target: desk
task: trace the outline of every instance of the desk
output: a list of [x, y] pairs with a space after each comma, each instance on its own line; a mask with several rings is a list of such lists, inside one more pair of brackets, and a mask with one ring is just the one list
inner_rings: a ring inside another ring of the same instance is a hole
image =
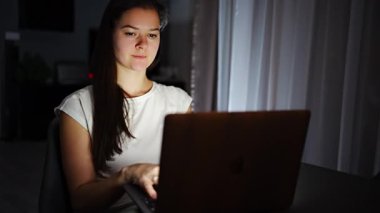
[[294, 200], [290, 210], [285, 212], [296, 213], [310, 213], [319, 212], [328, 213], [332, 212], [337, 213], [343, 212], [347, 213], [356, 212], [360, 213], [375, 212], [380, 213], [380, 180], [368, 179], [331, 170], [307, 164], [302, 164], [299, 176]]
[[[366, 179], [356, 176], [307, 164], [302, 164], [299, 175], [293, 203], [289, 210], [281, 211], [271, 211], [271, 213], [355, 213], [380, 213], [380, 180], [370, 179]], [[205, 211], [207, 208], [201, 209], [197, 212], [214, 212], [212, 211]], [[137, 195], [141, 193], [136, 193], [136, 190], [130, 190], [130, 193]]]

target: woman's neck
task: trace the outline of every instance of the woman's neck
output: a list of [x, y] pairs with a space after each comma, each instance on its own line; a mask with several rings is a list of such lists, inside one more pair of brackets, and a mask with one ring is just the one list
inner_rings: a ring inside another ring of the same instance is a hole
[[147, 78], [146, 73], [147, 72], [141, 71], [122, 70], [124, 71], [118, 71], [117, 80], [118, 85], [122, 88], [126, 96], [130, 98], [141, 96], [145, 94], [152, 88], [153, 82]]

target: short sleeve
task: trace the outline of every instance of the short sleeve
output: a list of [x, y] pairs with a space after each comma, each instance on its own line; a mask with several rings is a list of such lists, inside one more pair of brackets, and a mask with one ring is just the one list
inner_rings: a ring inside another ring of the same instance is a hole
[[179, 102], [179, 111], [182, 111], [187, 112], [192, 103], [192, 99], [184, 90], [180, 89], [178, 89], [177, 94]]
[[68, 96], [62, 101], [60, 105], [53, 109], [57, 117], [58, 115], [59, 117], [60, 111], [64, 112], [75, 120], [82, 126], [86, 129], [89, 130], [89, 118], [92, 118], [92, 101], [90, 93], [86, 90], [89, 88], [85, 88], [85, 89], [80, 90]]
[[163, 97], [167, 103], [170, 107], [169, 113], [183, 113], [188, 111], [189, 107], [191, 107], [192, 99], [184, 90], [178, 87], [172, 86], [166, 86], [161, 84], [157, 84], [159, 88], [158, 89], [159, 92]]

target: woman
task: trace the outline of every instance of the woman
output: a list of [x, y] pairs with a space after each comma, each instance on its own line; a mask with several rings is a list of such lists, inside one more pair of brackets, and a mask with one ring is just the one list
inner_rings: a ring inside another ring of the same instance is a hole
[[146, 73], [156, 57], [160, 43], [160, 31], [166, 26], [167, 16], [164, 7], [155, 0], [110, 0], [103, 16], [90, 68], [95, 74], [93, 84], [75, 92], [64, 99], [60, 106], [55, 109], [60, 119], [60, 127], [62, 159], [73, 208], [80, 211], [92, 211], [96, 209], [131, 209], [132, 202], [124, 192], [123, 185], [129, 182], [138, 183], [154, 200], [157, 195], [153, 185], [158, 183], [159, 165], [159, 158], [164, 116], [170, 113], [182, 113], [190, 111], [191, 98], [181, 89], [162, 85], [148, 79]]

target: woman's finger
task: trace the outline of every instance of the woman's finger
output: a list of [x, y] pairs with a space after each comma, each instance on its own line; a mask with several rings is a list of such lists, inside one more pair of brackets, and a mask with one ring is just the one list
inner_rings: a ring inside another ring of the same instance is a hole
[[144, 187], [147, 193], [151, 198], [155, 200], [156, 198], [157, 200], [157, 193], [153, 186], [153, 182], [151, 181], [146, 181], [144, 185]]

